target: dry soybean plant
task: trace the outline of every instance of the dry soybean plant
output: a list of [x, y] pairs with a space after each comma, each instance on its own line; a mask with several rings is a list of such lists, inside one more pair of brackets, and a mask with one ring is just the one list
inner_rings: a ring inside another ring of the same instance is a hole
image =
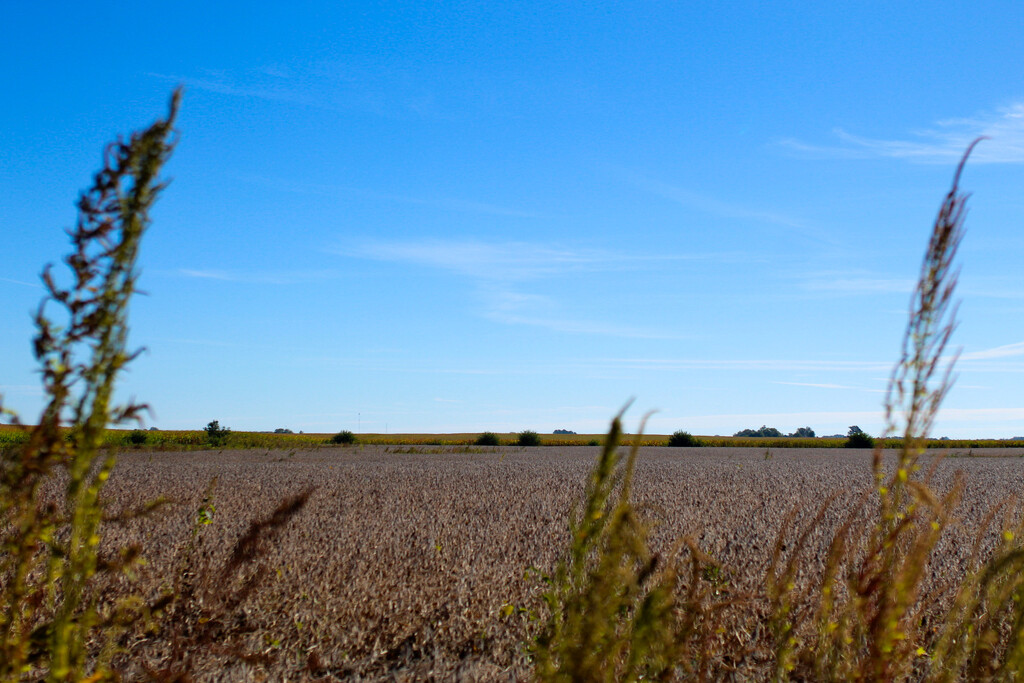
[[[157, 178], [173, 147], [173, 127], [180, 100], [180, 91], [173, 93], [167, 118], [106, 148], [104, 168], [95, 176], [94, 186], [78, 200], [79, 218], [70, 234], [75, 250], [65, 259], [72, 272], [72, 284], [65, 290], [46, 268], [42, 274], [47, 295], [35, 316], [34, 354], [40, 365], [47, 402], [36, 427], [28, 429], [25, 443], [3, 450], [0, 468], [0, 681], [22, 681], [26, 675], [53, 681], [108, 679], [115, 636], [145, 611], [143, 603], [129, 598], [113, 606], [99, 607], [95, 585], [100, 576], [127, 573], [140, 554], [138, 547], [126, 547], [113, 555], [99, 554], [101, 522], [116, 521], [105, 517], [100, 493], [115, 464], [114, 452], [100, 450], [106, 425], [138, 420], [142, 404], [113, 405], [115, 377], [136, 354], [127, 351], [127, 305], [135, 288], [138, 245], [149, 223], [149, 210], [165, 185]], [[62, 310], [56, 322], [46, 310], [53, 305]]]

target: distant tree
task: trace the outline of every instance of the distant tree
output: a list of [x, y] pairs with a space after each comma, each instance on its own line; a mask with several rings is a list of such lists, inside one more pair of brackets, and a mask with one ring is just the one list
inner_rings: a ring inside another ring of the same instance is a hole
[[293, 432], [292, 430], [285, 428], [278, 428], [274, 430], [275, 435], [276, 434], [292, 434]]
[[855, 434], [864, 434], [863, 430], [858, 426], [854, 425], [849, 427], [848, 436], [852, 436]]
[[208, 443], [212, 446], [219, 446], [224, 444], [231, 432], [230, 428], [220, 426], [218, 420], [213, 420], [205, 427]]
[[813, 438], [816, 436], [814, 430], [809, 427], [800, 427], [796, 431], [789, 435], [790, 437], [807, 438]]
[[568, 435], [575, 435], [576, 433], [577, 432], [565, 429], [555, 429], [553, 433], [555, 434]]
[[745, 429], [732, 435], [735, 437], [769, 437], [774, 438], [783, 436], [779, 430], [774, 427], [770, 428], [763, 425], [760, 429], [756, 430], [750, 429]]

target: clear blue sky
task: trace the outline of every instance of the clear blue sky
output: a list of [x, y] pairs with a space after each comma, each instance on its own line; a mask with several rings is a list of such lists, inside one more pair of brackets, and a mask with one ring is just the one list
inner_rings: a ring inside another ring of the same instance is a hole
[[909, 297], [932, 221], [964, 146], [978, 134], [988, 135], [964, 174], [963, 187], [973, 193], [962, 256], [958, 378], [934, 435], [1007, 437], [1024, 434], [1024, 278], [1020, 264], [1024, 249], [1024, 4], [1018, 2], [566, 3], [61, 3], [8, 2], [0, 29], [0, 235], [0, 393], [30, 422], [42, 403], [29, 344], [41, 266], [66, 254], [77, 193], [89, 184], [105, 143], [160, 116], [173, 86], [185, 85], [179, 144], [166, 172], [174, 180], [156, 208], [140, 261], [142, 296], [133, 301], [131, 344], [148, 348], [124, 378], [121, 392], [152, 404], [151, 426], [198, 429], [214, 418], [237, 430], [418, 432], [600, 430], [631, 396], [630, 431], [643, 411], [657, 409], [648, 431], [725, 434], [766, 424], [788, 432], [809, 425], [820, 434], [843, 433], [852, 423], [877, 434], [886, 379], [898, 353]]

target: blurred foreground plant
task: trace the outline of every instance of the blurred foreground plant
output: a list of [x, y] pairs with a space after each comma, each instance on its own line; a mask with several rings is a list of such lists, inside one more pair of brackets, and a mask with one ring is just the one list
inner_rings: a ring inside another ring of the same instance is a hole
[[[964, 485], [959, 476], [944, 495], [930, 488], [938, 461], [922, 474], [919, 459], [940, 406], [949, 389], [954, 358], [944, 352], [956, 325], [953, 298], [957, 278], [954, 261], [961, 240], [966, 198], [959, 191], [959, 178], [976, 141], [965, 152], [934, 224], [911, 305], [901, 356], [893, 371], [885, 403], [886, 437], [901, 435], [894, 458], [883, 453], [884, 438], [873, 443], [874, 490], [865, 493], [830, 537], [822, 571], [814, 572], [810, 546], [835, 498], [827, 500], [802, 528], [782, 527], [768, 569], [762, 610], [746, 598], [740, 619], [769, 642], [768, 648], [722, 652], [713, 667], [707, 623], [728, 602], [690, 586], [688, 594], [680, 596], [682, 582], [671, 562], [663, 568], [647, 548], [646, 529], [628, 500], [637, 445], [622, 464], [617, 452], [621, 427], [617, 417], [588, 484], [584, 505], [571, 521], [572, 542], [566, 559], [559, 565], [547, 602], [552, 613], [536, 648], [536, 676], [543, 681], [586, 681], [689, 677], [719, 677], [736, 668], [716, 669], [718, 661], [742, 662], [749, 652], [760, 651], [753, 668], [777, 680], [865, 681], [924, 680], [1020, 680], [1024, 662], [1024, 521], [1011, 522], [1013, 510], [1006, 511], [1000, 544], [982, 560], [984, 537], [1004, 503], [994, 508], [976, 537], [967, 574], [945, 602], [922, 594], [938, 570], [932, 567], [936, 547], [950, 525]], [[719, 568], [690, 543], [695, 576], [712, 577]]]
[[[74, 280], [67, 290], [56, 283], [48, 266], [41, 275], [48, 294], [35, 316], [34, 354], [40, 365], [47, 402], [37, 426], [30, 429], [26, 443], [4, 451], [0, 466], [0, 681], [17, 681], [29, 674], [52, 681], [99, 680], [112, 676], [107, 668], [115, 633], [132, 620], [139, 607], [127, 603], [101, 613], [94, 588], [97, 574], [115, 574], [127, 570], [138, 556], [138, 548], [123, 548], [117, 557], [100, 557], [100, 524], [105, 515], [100, 493], [115, 464], [115, 452], [99, 450], [107, 425], [138, 421], [143, 404], [113, 405], [116, 375], [138, 354], [127, 352], [127, 309], [137, 276], [135, 266], [140, 240], [149, 223], [149, 210], [165, 185], [157, 178], [173, 147], [173, 126], [182, 93], [174, 91], [166, 119], [107, 147], [104, 167], [95, 177], [93, 187], [79, 198], [77, 227], [69, 231], [75, 250], [65, 259]], [[90, 647], [97, 628], [108, 634], [99, 660], [89, 664]], [[49, 303], [62, 308], [62, 318], [55, 322], [47, 313]]]
[[[874, 446], [872, 462], [877, 500], [876, 523], [867, 530], [853, 523], [855, 509], [832, 538], [823, 574], [815, 590], [801, 594], [796, 585], [797, 568], [811, 530], [818, 525], [828, 503], [799, 537], [783, 563], [784, 531], [780, 534], [767, 583], [772, 606], [777, 679], [793, 673], [822, 680], [890, 680], [906, 678], [915, 670], [915, 659], [928, 652], [921, 627], [921, 591], [932, 552], [949, 523], [963, 484], [958, 480], [942, 498], [929, 488], [930, 476], [917, 476], [926, 438], [951, 383], [951, 372], [955, 358], [946, 358], [944, 351], [956, 325], [953, 298], [957, 277], [952, 264], [961, 241], [966, 198], [958, 189], [960, 175], [975, 141], [965, 153], [937, 216], [914, 293], [900, 359], [893, 370], [885, 403], [886, 436], [903, 433], [895, 462], [886, 466], [881, 438]], [[863, 433], [851, 427], [851, 441]], [[803, 617], [810, 618], [809, 628], [801, 628]]]
[[978, 532], [971, 559], [973, 568], [956, 589], [952, 606], [937, 618], [925, 614], [924, 590], [937, 544], [950, 524], [963, 487], [959, 476], [944, 496], [930, 488], [935, 464], [922, 477], [919, 457], [924, 451], [927, 436], [949, 387], [955, 357], [944, 353], [956, 325], [953, 297], [957, 276], [953, 263], [961, 239], [966, 198], [958, 189], [959, 177], [976, 140], [965, 153], [935, 223], [912, 300], [901, 356], [893, 371], [885, 404], [886, 435], [903, 434], [893, 461], [884, 458], [882, 439], [875, 444], [872, 461], [875, 485], [874, 525], [854, 523], [868, 496], [832, 537], [824, 571], [815, 585], [801, 585], [797, 577], [808, 536], [821, 521], [827, 502], [784, 557], [785, 531], [780, 535], [768, 579], [775, 647], [775, 677], [823, 680], [1017, 680], [1024, 666], [1024, 551], [1014, 530], [1004, 528], [1002, 545], [983, 563], [980, 550], [987, 525]]
[[535, 647], [536, 675], [541, 681], [627, 681], [657, 678], [679, 666], [706, 675], [710, 654], [707, 648], [709, 617], [726, 603], [711, 600], [706, 577], [718, 575], [715, 563], [687, 539], [692, 564], [687, 590], [681, 594], [677, 564], [649, 551], [648, 529], [629, 500], [640, 436], [636, 437], [625, 460], [618, 451], [622, 435], [621, 414], [614, 419], [586, 488], [584, 500], [570, 520], [571, 544], [567, 558], [557, 566], [550, 591], [544, 595], [551, 616]]

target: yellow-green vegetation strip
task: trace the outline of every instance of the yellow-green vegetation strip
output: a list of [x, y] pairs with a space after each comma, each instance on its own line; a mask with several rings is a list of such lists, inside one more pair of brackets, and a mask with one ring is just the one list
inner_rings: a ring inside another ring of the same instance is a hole
[[[301, 448], [328, 445], [333, 433], [277, 433], [232, 431], [223, 444], [211, 445], [204, 430], [156, 430], [148, 431], [113, 429], [106, 432], [104, 446], [162, 450], [184, 450], [209, 448], [258, 449], [278, 449]], [[716, 436], [697, 436], [703, 446], [737, 448], [843, 448], [847, 438], [822, 437], [814, 438], [780, 437], [773, 438]], [[370, 433], [357, 435], [357, 445], [442, 446], [461, 446], [474, 445], [480, 433], [406, 434], [389, 434]], [[969, 449], [1024, 448], [1024, 441], [1011, 439], [928, 439], [926, 448], [958, 450]], [[605, 434], [548, 435], [540, 434], [542, 447], [598, 446], [604, 444]], [[13, 427], [0, 427], [0, 445], [23, 442], [25, 436]], [[645, 447], [667, 446], [669, 435], [650, 434], [639, 437], [639, 445]], [[502, 433], [497, 435], [502, 446], [516, 446], [517, 433]], [[901, 439], [885, 439], [885, 448], [901, 448]], [[145, 434], [144, 443], [133, 443], [132, 433]]]

